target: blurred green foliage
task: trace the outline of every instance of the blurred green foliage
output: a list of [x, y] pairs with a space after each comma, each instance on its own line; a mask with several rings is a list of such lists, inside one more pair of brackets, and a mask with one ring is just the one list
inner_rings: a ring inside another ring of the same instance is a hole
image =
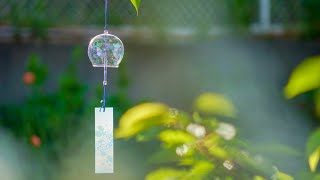
[[[8, 24], [14, 27], [14, 36], [17, 41], [20, 41], [22, 28], [30, 27], [31, 31], [32, 38], [46, 39], [48, 34], [48, 28], [59, 25], [59, 19], [55, 17], [55, 9], [50, 9], [52, 4], [50, 1], [40, 0], [33, 0], [25, 2], [22, 2], [18, 0], [9, 0], [8, 3], [9, 12], [7, 16], [0, 18], [0, 23]], [[118, 25], [123, 23], [119, 15], [119, 12], [115, 12], [111, 11], [109, 18], [109, 23], [114, 25]], [[104, 13], [100, 13], [93, 17], [96, 19], [92, 19], [92, 23], [104, 22]], [[134, 6], [138, 15], [139, 4], [140, 6], [140, 0], [131, 0], [131, 2]], [[98, 12], [104, 12], [104, 6], [100, 6]], [[63, 11], [66, 12], [70, 10], [66, 9]], [[66, 14], [66, 19], [70, 18]], [[84, 13], [88, 13], [85, 10]]]
[[[28, 95], [22, 102], [6, 104], [0, 106], [0, 128], [8, 131], [24, 144], [37, 154], [39, 159], [50, 160], [50, 167], [46, 168], [48, 171], [48, 180], [52, 177], [49, 175], [52, 171], [51, 167], [61, 163], [68, 148], [75, 143], [73, 138], [80, 134], [81, 127], [93, 123], [93, 107], [100, 106], [100, 101], [103, 94], [100, 82], [95, 95], [88, 98], [87, 94], [88, 88], [78, 77], [77, 66], [83, 58], [85, 50], [81, 47], [75, 47], [72, 51], [69, 60], [66, 60], [67, 66], [59, 78], [58, 87], [55, 91], [49, 93], [44, 89], [46, 84], [47, 77], [57, 75], [49, 72], [47, 67], [42, 61], [40, 56], [36, 54], [31, 54], [28, 58], [24, 74], [22, 76], [22, 82]], [[114, 114], [115, 120], [119, 119], [120, 115], [132, 105], [127, 96], [128, 79], [124, 62], [119, 69], [118, 89], [117, 93], [108, 95], [107, 102], [107, 106], [114, 106]]]
[[314, 94], [315, 111], [320, 118], [320, 100], [319, 96], [320, 88], [320, 56], [314, 56], [316, 57], [311, 57], [306, 59], [300, 64], [298, 65], [292, 73], [288, 82], [288, 83], [285, 88], [285, 96], [289, 99], [290, 99], [307, 92], [313, 91], [315, 95]]
[[319, 13], [320, 5], [320, 1], [316, 0], [301, 0], [301, 3], [303, 8], [302, 21], [304, 25], [305, 29], [305, 35], [308, 37], [318, 37], [320, 34], [320, 11]]
[[[146, 176], [146, 180], [157, 180], [180, 179], [188, 180], [217, 179], [225, 179], [229, 180], [236, 179], [245, 179], [262, 180], [271, 178], [282, 180], [292, 180], [292, 177], [275, 169], [267, 159], [258, 160], [254, 157], [254, 153], [250, 152], [248, 143], [236, 138], [236, 128], [228, 122], [235, 121], [236, 111], [231, 101], [222, 95], [213, 93], [204, 93], [195, 100], [194, 107], [194, 111], [191, 115], [160, 103], [144, 103], [136, 106], [128, 110], [120, 119], [119, 126], [115, 132], [115, 137], [127, 139], [135, 137], [138, 142], [155, 141], [160, 142], [160, 150], [147, 160], [157, 168]], [[167, 167], [160, 167], [163, 165]]]
[[258, 13], [257, 6], [258, 8], [258, 1], [246, 0], [236, 0], [234, 1], [228, 1], [228, 4], [230, 8], [230, 14], [232, 18], [232, 22], [237, 26], [239, 26], [250, 27], [248, 26], [256, 20], [254, 19]]
[[[320, 92], [320, 56], [311, 57], [306, 59], [294, 69], [286, 86], [284, 91], [285, 95], [289, 100], [304, 93], [308, 92], [313, 91], [314, 95], [314, 111], [318, 118], [320, 118], [320, 100], [319, 96]], [[308, 158], [309, 166], [312, 173], [316, 172], [317, 168], [320, 158], [320, 129], [316, 129], [310, 136], [307, 141], [306, 148], [306, 154]], [[312, 175], [308, 174], [308, 178], [313, 179], [318, 179], [320, 175], [318, 174], [314, 174]]]
[[[33, 37], [38, 38], [45, 39], [47, 35], [48, 27], [59, 26], [66, 23], [74, 25], [79, 25], [85, 23], [100, 25], [104, 22], [104, 10], [104, 6], [93, 7], [94, 11], [92, 10], [91, 5], [87, 6], [86, 5], [80, 6], [77, 5], [72, 2], [68, 2], [72, 5], [65, 6], [62, 11], [64, 19], [64, 23], [62, 23], [59, 12], [51, 7], [52, 3], [44, 0], [36, 0], [26, 1], [10, 0], [8, 3], [9, 13], [4, 16], [6, 17], [0, 17], [0, 24], [11, 24], [15, 29], [15, 36], [18, 41], [21, 36], [21, 28], [30, 26]], [[303, 35], [310, 37], [320, 36], [320, 26], [319, 22], [320, 18], [320, 14], [318, 10], [320, 8], [320, 4], [318, 0], [301, 0], [292, 4], [297, 4], [294, 17], [295, 25], [303, 24]], [[258, 14], [258, 0], [253, 1], [251, 0], [234, 0], [226, 2], [228, 17], [226, 20], [231, 22], [232, 25], [248, 28], [257, 20]], [[127, 23], [128, 19], [123, 18], [122, 14], [125, 9], [121, 10], [110, 8], [109, 19], [109, 23], [113, 25], [119, 25], [125, 23]], [[141, 0], [129, 0], [134, 7], [138, 16]], [[86, 18], [77, 18], [76, 13]], [[275, 3], [273, 2], [275, 6], [282, 6]], [[291, 3], [286, 6], [290, 7]], [[89, 4], [90, 2], [83, 2]]]
[[[23, 103], [11, 104], [0, 106], [0, 126], [6, 129], [27, 144], [34, 146], [35, 150], [44, 152], [55, 161], [59, 161], [61, 157], [59, 155], [70, 142], [67, 135], [74, 135], [75, 131], [81, 124], [84, 119], [80, 117], [83, 116], [85, 111], [85, 94], [86, 88], [77, 77], [76, 71], [75, 71], [77, 62], [83, 54], [78, 54], [73, 56], [70, 61], [66, 71], [60, 79], [59, 86], [57, 92], [50, 94], [45, 93], [44, 88], [48, 73], [45, 65], [40, 60], [40, 56], [33, 54], [29, 56], [25, 74], [23, 76], [23, 81], [26, 87], [30, 89], [30, 94]], [[38, 143], [35, 143], [32, 137], [36, 137]], [[74, 52], [78, 51], [78, 48], [74, 48]]]
[[10, 12], [8, 16], [9, 21], [11, 25], [15, 28], [15, 36], [16, 40], [20, 40], [21, 32], [21, 28], [26, 27], [30, 27], [31, 29], [32, 36], [35, 38], [39, 38], [44, 39], [47, 37], [47, 33], [48, 29], [52, 24], [52, 20], [47, 14], [46, 9], [48, 5], [48, 1], [38, 0], [34, 0], [29, 2], [28, 5], [31, 7], [27, 8], [21, 5], [20, 1], [9, 0], [9, 4]]

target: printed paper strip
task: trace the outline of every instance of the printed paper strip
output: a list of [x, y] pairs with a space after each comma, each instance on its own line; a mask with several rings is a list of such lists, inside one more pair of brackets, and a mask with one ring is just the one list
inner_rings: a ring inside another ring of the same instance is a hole
[[100, 112], [100, 108], [95, 108], [95, 173], [113, 173], [113, 140], [113, 108], [106, 108], [104, 112], [102, 108]]

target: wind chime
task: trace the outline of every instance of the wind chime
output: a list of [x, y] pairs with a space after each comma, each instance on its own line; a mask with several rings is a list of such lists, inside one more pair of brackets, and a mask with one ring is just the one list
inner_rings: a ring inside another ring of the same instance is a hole
[[103, 100], [101, 100], [101, 107], [95, 108], [95, 173], [113, 173], [113, 112], [113, 107], [106, 107], [106, 102], [107, 72], [107, 68], [117, 68], [122, 60], [124, 55], [124, 47], [122, 41], [117, 37], [115, 35], [109, 34], [108, 29], [107, 21], [108, 13], [108, 0], [105, 0], [105, 22], [104, 33], [96, 36], [90, 41], [88, 48], [88, 55], [93, 67], [104, 67], [104, 76], [103, 85], [104, 89]]

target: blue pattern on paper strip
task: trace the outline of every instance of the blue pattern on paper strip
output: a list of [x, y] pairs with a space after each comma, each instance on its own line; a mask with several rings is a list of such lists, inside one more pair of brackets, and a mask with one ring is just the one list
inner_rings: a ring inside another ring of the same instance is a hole
[[113, 117], [112, 108], [106, 108], [106, 112], [100, 112], [99, 109], [101, 108], [96, 108], [95, 119], [95, 163], [96, 173], [113, 173]]

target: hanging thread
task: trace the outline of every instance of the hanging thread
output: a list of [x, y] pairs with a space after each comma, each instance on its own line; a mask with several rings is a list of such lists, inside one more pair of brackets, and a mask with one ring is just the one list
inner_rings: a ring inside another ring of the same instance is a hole
[[105, 25], [104, 30], [107, 31], [108, 27], [108, 22], [107, 24], [108, 18], [108, 0], [105, 0]]
[[[104, 44], [105, 42], [104, 49], [104, 78], [103, 83], [104, 93], [102, 103], [102, 105], [100, 109], [103, 108], [104, 113], [105, 112], [106, 104], [106, 97], [107, 75], [107, 61], [108, 63], [107, 54], [107, 36], [105, 36], [104, 39]], [[105, 0], [105, 19], [104, 34], [108, 34], [108, 27], [107, 23], [108, 15], [108, 0]]]

